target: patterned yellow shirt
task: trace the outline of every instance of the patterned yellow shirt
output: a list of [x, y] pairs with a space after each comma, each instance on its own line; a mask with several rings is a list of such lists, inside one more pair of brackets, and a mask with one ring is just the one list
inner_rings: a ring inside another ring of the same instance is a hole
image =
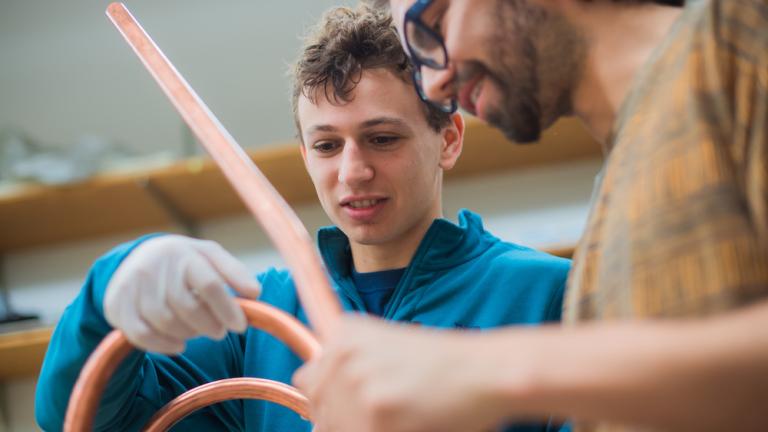
[[[618, 320], [647, 318], [707, 316], [768, 298], [768, 0], [703, 0], [690, 3], [639, 75], [615, 126], [602, 182], [598, 190], [585, 233], [575, 253], [563, 318], [570, 324], [591, 320]], [[611, 430], [606, 425], [578, 430]]]

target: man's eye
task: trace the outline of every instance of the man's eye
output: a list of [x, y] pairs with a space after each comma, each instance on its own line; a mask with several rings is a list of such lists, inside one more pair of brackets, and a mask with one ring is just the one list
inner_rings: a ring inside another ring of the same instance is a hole
[[313, 145], [313, 149], [321, 153], [329, 153], [333, 151], [337, 148], [337, 145], [332, 142], [327, 141], [323, 142], [319, 142]]
[[443, 36], [442, 29], [442, 16], [439, 16], [432, 27], [433, 31], [437, 34]]
[[412, 41], [415, 46], [421, 49], [432, 49], [436, 44], [435, 38], [427, 32], [420, 28], [412, 33]]
[[434, 31], [438, 34], [442, 35], [443, 22], [446, 12], [446, 8], [434, 5], [428, 9], [422, 16], [422, 21], [430, 27]]
[[398, 137], [392, 136], [376, 136], [371, 139], [372, 143], [378, 146], [385, 146], [393, 143], [398, 140]]

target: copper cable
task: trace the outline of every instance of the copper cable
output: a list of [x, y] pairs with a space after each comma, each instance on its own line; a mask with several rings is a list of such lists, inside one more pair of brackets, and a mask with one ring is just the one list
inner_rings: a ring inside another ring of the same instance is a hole
[[292, 272], [301, 301], [307, 313], [309, 321], [321, 340], [328, 336], [332, 325], [341, 312], [341, 307], [331, 287], [323, 266], [307, 231], [297, 216], [199, 97], [164, 55], [122, 3], [113, 3], [108, 6], [106, 13], [138, 56], [225, 175], [272, 241]]
[[169, 429], [186, 416], [196, 410], [212, 404], [232, 399], [260, 399], [280, 404], [296, 412], [304, 418], [309, 418], [309, 410], [307, 398], [293, 387], [279, 382], [255, 378], [233, 378], [217, 381], [199, 386], [184, 393], [169, 403], [159, 411], [149, 421], [144, 430], [146, 432], [163, 432]]
[[[233, 399], [261, 399], [280, 404], [296, 412], [304, 418], [309, 418], [308, 401], [298, 390], [291, 386], [274, 381], [255, 378], [232, 378], [209, 383], [190, 390], [177, 397], [167, 404], [150, 419], [145, 428], [144, 432], [161, 432], [170, 428], [184, 417], [198, 409], [220, 402]], [[285, 343], [302, 359], [306, 360], [319, 353], [320, 347], [318, 343], [305, 327], [288, 314], [262, 303], [239, 300], [250, 324], [280, 338]]]
[[[313, 327], [321, 339], [328, 337], [335, 322], [341, 314], [341, 306], [332, 289], [308, 233], [296, 215], [159, 49], [122, 3], [111, 3], [107, 9], [107, 14], [218, 165], [248, 208], [266, 232], [291, 270], [301, 302]], [[130, 353], [132, 348], [122, 333], [115, 331], [106, 337], [88, 359], [72, 391], [64, 425], [64, 431], [90, 431], [101, 394], [117, 365]], [[282, 403], [306, 416], [306, 402], [296, 390], [284, 384], [251, 379], [235, 379], [211, 383], [182, 395], [156, 415], [154, 419], [176, 421], [191, 410], [223, 400], [240, 397], [262, 397]], [[272, 334], [286, 343], [304, 360], [320, 353], [320, 344], [310, 332], [293, 317], [267, 305], [239, 300], [250, 323]]]
[[[133, 349], [130, 343], [120, 331], [115, 330], [104, 339], [88, 359], [73, 389], [65, 419], [63, 430], [70, 432], [83, 432], [92, 430], [93, 421], [102, 392], [116, 367]], [[304, 361], [320, 353], [320, 345], [311, 332], [294, 317], [270, 305], [251, 300], [237, 299], [245, 314], [250, 325], [262, 329], [285, 343]], [[196, 389], [191, 390], [193, 396], [191, 401], [180, 397], [169, 403], [171, 409], [188, 409], [192, 407], [200, 408], [223, 400], [239, 398], [253, 398], [258, 394], [266, 395], [267, 399], [284, 405], [290, 408], [296, 407], [305, 410], [303, 399], [295, 397], [298, 392], [291, 387], [280, 383], [274, 383], [267, 388], [263, 384], [266, 380], [257, 381], [254, 386], [248, 386], [249, 381], [237, 381], [235, 386], [224, 382], [218, 390], [221, 381], [207, 384], [205, 388], [208, 393], [201, 393]], [[167, 418], [174, 419], [175, 412], [171, 411]], [[304, 417], [308, 417], [305, 411], [299, 411]], [[227, 391], [235, 391], [227, 395]]]

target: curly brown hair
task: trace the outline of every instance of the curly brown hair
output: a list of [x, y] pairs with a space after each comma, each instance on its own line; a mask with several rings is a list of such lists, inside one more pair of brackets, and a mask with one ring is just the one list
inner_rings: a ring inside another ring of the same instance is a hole
[[364, 3], [369, 5], [374, 8], [380, 10], [389, 10], [389, 0], [363, 0]]
[[[359, 82], [364, 69], [385, 68], [408, 84], [412, 82], [412, 66], [403, 49], [389, 13], [371, 8], [365, 5], [361, 5], [356, 8], [336, 7], [326, 12], [318, 23], [307, 35], [302, 53], [292, 68], [292, 108], [297, 130], [301, 130], [297, 110], [298, 100], [302, 95], [315, 104], [318, 90], [322, 89], [325, 97], [330, 103], [343, 104], [352, 100], [352, 93]], [[451, 123], [451, 116], [438, 108], [420, 101], [428, 124], [434, 131], [439, 131]]]

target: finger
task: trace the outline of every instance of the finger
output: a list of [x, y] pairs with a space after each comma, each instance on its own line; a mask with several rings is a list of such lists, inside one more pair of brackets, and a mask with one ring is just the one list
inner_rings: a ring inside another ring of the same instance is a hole
[[240, 294], [248, 298], [254, 299], [259, 297], [261, 290], [261, 286], [241, 261], [237, 259], [228, 252], [216, 242], [208, 241], [199, 241], [196, 244], [200, 251], [225, 281], [228, 284]]
[[318, 394], [313, 385], [318, 366], [317, 361], [307, 362], [295, 372], [292, 378], [292, 384], [301, 392], [306, 396], [309, 402], [309, 413], [311, 421], [315, 426], [314, 431], [323, 430], [323, 416], [321, 415], [323, 398]]
[[128, 295], [120, 313], [123, 324], [121, 329], [129, 341], [135, 346], [143, 350], [171, 354], [182, 352], [185, 346], [184, 341], [166, 336], [156, 332], [139, 316], [137, 307], [138, 295], [134, 290], [129, 297]]
[[331, 415], [329, 415], [329, 408], [325, 402], [321, 404], [313, 404], [310, 408], [311, 421], [313, 425], [313, 432], [331, 431], [330, 432], [337, 430], [333, 424], [333, 419]]
[[295, 372], [292, 378], [292, 384], [309, 398], [312, 399], [308, 391], [310, 384], [313, 380], [313, 376], [317, 368], [317, 361], [311, 361], [306, 363], [298, 369]]
[[295, 373], [293, 377], [294, 385], [301, 390], [310, 400], [315, 407], [323, 401], [325, 393], [334, 389], [333, 380], [337, 372], [346, 360], [349, 354], [335, 346], [332, 340], [329, 343], [319, 358], [310, 360]]
[[147, 324], [137, 317], [124, 332], [128, 340], [138, 348], [148, 351], [166, 354], [177, 354], [183, 352], [185, 348], [185, 342], [180, 339], [170, 338], [155, 331]]
[[176, 339], [184, 341], [196, 335], [195, 330], [182, 321], [168, 304], [165, 291], [170, 288], [163, 277], [157, 287], [146, 287], [142, 290], [137, 290], [138, 293], [139, 317], [156, 332], [171, 339]]
[[200, 335], [204, 335], [213, 338], [223, 337], [226, 330], [224, 327], [205, 304], [201, 301], [190, 291], [188, 279], [189, 275], [184, 272], [180, 272], [175, 276], [180, 279], [175, 283], [171, 284], [167, 296], [169, 306], [180, 320], [193, 329], [195, 336]]
[[226, 290], [224, 282], [208, 261], [200, 255], [191, 255], [187, 264], [187, 276], [190, 290], [197, 295], [199, 301], [205, 304], [219, 323], [225, 328], [240, 332], [245, 330], [247, 323], [243, 311], [239, 308], [234, 299]]

